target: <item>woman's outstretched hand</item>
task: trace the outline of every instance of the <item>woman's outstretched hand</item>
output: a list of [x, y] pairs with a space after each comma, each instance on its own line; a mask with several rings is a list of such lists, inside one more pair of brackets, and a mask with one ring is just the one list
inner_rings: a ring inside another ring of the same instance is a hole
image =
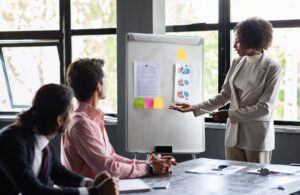
[[192, 105], [184, 103], [177, 103], [177, 104], [169, 106], [169, 109], [174, 110], [185, 113], [186, 112], [194, 111], [193, 110], [193, 109]]

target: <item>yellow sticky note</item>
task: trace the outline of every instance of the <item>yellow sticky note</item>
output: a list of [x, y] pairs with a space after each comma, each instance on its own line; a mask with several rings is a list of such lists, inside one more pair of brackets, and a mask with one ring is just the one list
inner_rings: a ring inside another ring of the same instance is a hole
[[178, 60], [186, 60], [187, 56], [187, 54], [186, 50], [177, 50], [177, 56]]
[[154, 98], [153, 107], [155, 109], [162, 109], [163, 107], [163, 99], [161, 98]]

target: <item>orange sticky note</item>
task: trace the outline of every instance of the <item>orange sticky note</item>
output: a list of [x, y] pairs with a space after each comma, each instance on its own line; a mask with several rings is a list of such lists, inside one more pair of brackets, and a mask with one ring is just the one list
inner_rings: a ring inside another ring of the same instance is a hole
[[187, 56], [187, 54], [186, 50], [177, 50], [177, 56], [178, 60], [186, 60]]
[[153, 107], [155, 109], [163, 109], [163, 99], [161, 98], [154, 98]]
[[153, 101], [154, 103], [153, 98], [145, 98], [144, 101], [144, 108], [153, 108]]

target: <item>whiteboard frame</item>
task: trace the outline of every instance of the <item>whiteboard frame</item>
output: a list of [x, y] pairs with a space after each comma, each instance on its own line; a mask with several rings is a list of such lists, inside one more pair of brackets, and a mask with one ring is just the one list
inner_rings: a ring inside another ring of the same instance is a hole
[[[161, 35], [150, 34], [132, 33], [128, 33], [126, 36], [126, 66], [125, 70], [126, 70], [125, 74], [126, 80], [125, 87], [125, 114], [126, 112], [125, 121], [125, 147], [126, 151], [136, 153], [151, 153], [154, 149], [155, 145], [151, 148], [146, 148], [141, 149], [137, 148], [130, 148], [129, 145], [129, 120], [132, 120], [129, 115], [129, 111], [133, 106], [133, 102], [128, 103], [129, 94], [128, 90], [129, 86], [134, 83], [129, 83], [129, 66], [133, 66], [133, 61], [129, 61], [129, 56], [131, 51], [129, 51], [129, 46], [131, 42], [143, 42], [147, 43], [147, 42], [163, 44], [178, 44], [198, 46], [202, 46], [201, 74], [200, 76], [202, 81], [200, 86], [201, 94], [201, 99], [198, 103], [203, 100], [203, 73], [204, 67], [203, 69], [204, 63], [204, 41], [202, 37], [188, 36]], [[182, 150], [177, 150], [173, 147], [173, 153], [192, 153], [194, 154], [206, 151], [205, 150], [205, 129], [204, 118], [203, 116], [197, 117], [191, 116], [195, 118], [191, 120], [202, 120], [201, 131], [202, 137], [200, 138], [202, 143], [201, 144], [201, 148], [189, 148], [184, 151]], [[183, 116], [187, 113], [181, 113], [177, 112]], [[170, 105], [163, 105], [166, 107]], [[177, 111], [171, 111], [175, 113]], [[191, 112], [190, 114], [194, 115]], [[128, 106], [132, 106], [131, 108]]]

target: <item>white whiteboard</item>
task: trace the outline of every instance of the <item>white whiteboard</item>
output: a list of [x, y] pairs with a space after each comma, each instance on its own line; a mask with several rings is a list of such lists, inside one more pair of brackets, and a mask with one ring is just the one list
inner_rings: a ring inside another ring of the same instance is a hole
[[[185, 64], [183, 63], [191, 64], [194, 72], [193, 76], [191, 80], [192, 84], [192, 105], [202, 101], [203, 92], [203, 66], [204, 42], [203, 38], [199, 37], [148, 34], [128, 33], [126, 39], [126, 100], [126, 115], [125, 119], [126, 149], [129, 152], [142, 153], [148, 153], [154, 150], [155, 146], [172, 146], [173, 153], [199, 153], [205, 151], [205, 126], [203, 117], [194, 117], [193, 113], [182, 113], [168, 109], [169, 105], [173, 104], [174, 100], [174, 91], [175, 71], [174, 64], [178, 63]], [[134, 70], [133, 65], [134, 61], [153, 62], [158, 62], [160, 65], [160, 94], [164, 101], [164, 105], [163, 109], [138, 109], [134, 108]], [[187, 55], [185, 60], [178, 60], [178, 50], [185, 50]]]

